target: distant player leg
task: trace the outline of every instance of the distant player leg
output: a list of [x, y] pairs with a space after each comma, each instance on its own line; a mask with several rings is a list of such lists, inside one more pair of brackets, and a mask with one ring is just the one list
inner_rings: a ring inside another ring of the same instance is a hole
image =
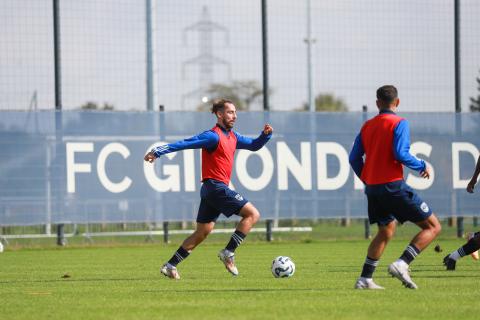
[[366, 259], [362, 269], [362, 272], [360, 277], [357, 281], [355, 285], [355, 289], [385, 289], [373, 282], [373, 274], [378, 264], [379, 260], [383, 253], [386, 246], [395, 233], [396, 224], [393, 220], [389, 224], [385, 225], [379, 225], [377, 234], [371, 242], [369, 246]]
[[167, 263], [161, 268], [161, 273], [171, 278], [176, 279], [180, 279], [180, 277], [176, 267], [180, 262], [187, 258], [192, 250], [202, 242], [204, 241], [214, 228], [215, 222], [211, 222], [209, 223], [198, 223], [195, 231], [187, 238], [186, 238], [182, 244]]
[[243, 241], [251, 229], [256, 223], [259, 219], [260, 215], [257, 209], [248, 201], [242, 208], [239, 213], [242, 218], [240, 222], [239, 222], [235, 231], [232, 235], [226, 247], [219, 253], [219, 257], [224, 263], [227, 270], [234, 275], [238, 275], [238, 271], [235, 265], [234, 260], [234, 252]]
[[464, 245], [451, 253], [444, 258], [444, 263], [448, 270], [455, 270], [456, 261], [461, 258], [465, 256], [473, 253], [480, 249], [480, 232], [476, 232], [470, 240]]
[[[477, 250], [473, 252], [470, 254], [473, 260], [479, 260], [480, 258], [478, 248]], [[473, 232], [469, 232], [467, 235], [467, 241], [468, 241], [477, 236], [477, 234], [478, 233]], [[480, 234], [478, 234], [479, 237], [480, 235]]]

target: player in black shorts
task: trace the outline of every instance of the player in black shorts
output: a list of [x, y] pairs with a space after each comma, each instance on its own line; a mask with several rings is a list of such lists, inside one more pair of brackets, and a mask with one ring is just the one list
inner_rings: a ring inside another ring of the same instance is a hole
[[394, 114], [400, 102], [397, 94], [397, 90], [393, 85], [382, 86], [377, 91], [377, 106], [379, 110], [379, 114], [365, 123], [356, 138], [350, 154], [350, 163], [356, 174], [365, 183], [365, 191], [368, 201], [368, 215], [370, 223], [378, 224], [378, 231], [370, 244], [362, 271], [354, 286], [357, 289], [384, 289], [373, 281], [373, 274], [389, 241], [393, 237], [396, 227], [395, 219], [400, 222], [411, 221], [421, 228], [420, 232], [413, 238], [401, 256], [388, 266], [388, 272], [393, 276], [399, 279], [407, 288], [416, 289], [417, 285], [411, 279], [409, 273], [409, 265], [431, 242], [441, 230], [441, 226], [438, 220], [429, 207], [405, 182], [403, 176], [403, 165], [418, 172], [424, 178], [429, 178], [430, 174], [425, 162], [414, 157], [409, 153], [410, 143], [408, 121]]
[[211, 112], [217, 116], [217, 123], [213, 128], [193, 137], [173, 143], [153, 148], [143, 159], [151, 163], [161, 155], [186, 149], [202, 149], [202, 180], [203, 184], [200, 192], [201, 200], [198, 212], [196, 229], [182, 244], [167, 263], [161, 267], [161, 273], [172, 279], [181, 279], [176, 267], [182, 261], [187, 258], [191, 251], [205, 239], [213, 229], [216, 221], [220, 214], [227, 216], [237, 215], [241, 218], [235, 230], [225, 248], [217, 254], [220, 259], [231, 274], [238, 275], [238, 271], [234, 261], [235, 250], [242, 242], [250, 230], [260, 217], [258, 210], [246, 199], [238, 193], [228, 187], [234, 161], [234, 154], [236, 149], [244, 149], [256, 151], [263, 147], [271, 138], [273, 130], [269, 124], [265, 125], [259, 136], [255, 139], [243, 136], [233, 130], [237, 116], [235, 106], [231, 101], [222, 99], [214, 102]]
[[[478, 260], [479, 258], [478, 250], [480, 249], [480, 231], [475, 233], [469, 233], [467, 237], [468, 239], [467, 243], [462, 246], [445, 257], [443, 261], [445, 266], [447, 270], [455, 270], [457, 260], [467, 255], [471, 255], [473, 259]], [[476, 184], [480, 173], [480, 156], [477, 161], [476, 167], [473, 176], [468, 184], [466, 189], [468, 193], [473, 193]]]

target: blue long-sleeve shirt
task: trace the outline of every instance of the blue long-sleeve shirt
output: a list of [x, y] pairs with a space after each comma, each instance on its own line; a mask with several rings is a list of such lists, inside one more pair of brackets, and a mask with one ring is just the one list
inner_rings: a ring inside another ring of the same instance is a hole
[[[410, 154], [410, 136], [408, 120], [404, 119], [399, 122], [394, 130], [393, 151], [395, 159], [402, 163], [404, 165], [413, 170], [421, 172], [426, 169], [426, 162], [418, 159]], [[349, 156], [349, 161], [355, 173], [359, 177], [361, 177], [361, 173], [364, 165], [363, 155], [365, 154], [361, 138], [361, 133], [359, 133], [356, 138]], [[394, 113], [390, 111], [383, 111], [380, 113]]]
[[[186, 149], [197, 149], [204, 148], [210, 151], [212, 151], [216, 149], [219, 142], [219, 137], [217, 133], [210, 130], [208, 130], [189, 138], [172, 143], [156, 147], [151, 150], [157, 158], [162, 155]], [[268, 141], [271, 138], [272, 134], [267, 135], [262, 132], [258, 137], [254, 139], [241, 135], [237, 132], [233, 131], [237, 139], [236, 149], [246, 149], [252, 151], [256, 151], [263, 147]], [[228, 131], [223, 128], [221, 128], [224, 134], [228, 135]]]

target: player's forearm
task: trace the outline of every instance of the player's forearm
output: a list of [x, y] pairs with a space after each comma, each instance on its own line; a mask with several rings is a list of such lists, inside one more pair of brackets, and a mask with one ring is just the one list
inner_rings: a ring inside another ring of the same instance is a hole
[[397, 125], [394, 132], [393, 149], [394, 155], [397, 161], [401, 162], [404, 165], [413, 170], [421, 172], [426, 169], [426, 163], [422, 160], [420, 160], [410, 154], [410, 135], [408, 122], [405, 120], [401, 120]]
[[214, 138], [216, 137], [209, 135], [202, 134], [197, 136], [196, 136], [183, 140], [161, 146], [155, 147], [150, 151], [157, 157], [166, 154], [183, 150], [187, 149], [191, 149], [210, 148], [216, 145], [217, 142]]
[[246, 137], [238, 135], [237, 138], [237, 149], [244, 149], [252, 151], [257, 151], [263, 147], [270, 139], [272, 135], [271, 133], [267, 135], [262, 132], [259, 137], [253, 139]]
[[408, 138], [403, 137], [394, 140], [394, 155], [397, 161], [401, 162], [402, 164], [415, 171], [419, 171], [420, 172], [426, 170], [426, 163], [422, 160], [418, 159], [410, 154], [410, 143]]
[[358, 159], [348, 159], [350, 160], [350, 164], [352, 168], [359, 179], [361, 176], [361, 175], [363, 168], [364, 165], [363, 160], [362, 158]]
[[397, 154], [396, 159], [404, 165], [409, 168], [415, 171], [421, 172], [425, 170], [426, 168], [426, 163], [422, 160], [418, 159], [410, 154], [410, 153], [402, 154]]
[[262, 132], [257, 138], [252, 140], [251, 149], [249, 150], [254, 151], [256, 151], [262, 148], [270, 139], [272, 135], [273, 134], [269, 134], [267, 135]]
[[364, 152], [362, 141], [361, 138], [361, 134], [358, 134], [355, 140], [349, 155], [349, 162], [356, 175], [357, 175], [360, 179], [364, 164], [363, 158]]

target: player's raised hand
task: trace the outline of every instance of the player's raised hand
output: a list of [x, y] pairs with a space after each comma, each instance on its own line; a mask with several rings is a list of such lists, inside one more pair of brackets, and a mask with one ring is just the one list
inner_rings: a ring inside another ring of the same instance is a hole
[[474, 192], [474, 188], [476, 183], [476, 179], [472, 179], [468, 184], [466, 189], [468, 193], [472, 193]]
[[273, 131], [273, 129], [270, 124], [265, 124], [263, 132], [266, 135], [268, 135], [272, 133]]
[[420, 176], [423, 178], [428, 179], [430, 178], [430, 174], [428, 166], [427, 168], [426, 166], [425, 170], [420, 172]]
[[155, 161], [156, 157], [153, 153], [154, 152], [150, 152], [146, 154], [144, 158], [144, 161], [146, 161], [150, 163], [153, 163]]

